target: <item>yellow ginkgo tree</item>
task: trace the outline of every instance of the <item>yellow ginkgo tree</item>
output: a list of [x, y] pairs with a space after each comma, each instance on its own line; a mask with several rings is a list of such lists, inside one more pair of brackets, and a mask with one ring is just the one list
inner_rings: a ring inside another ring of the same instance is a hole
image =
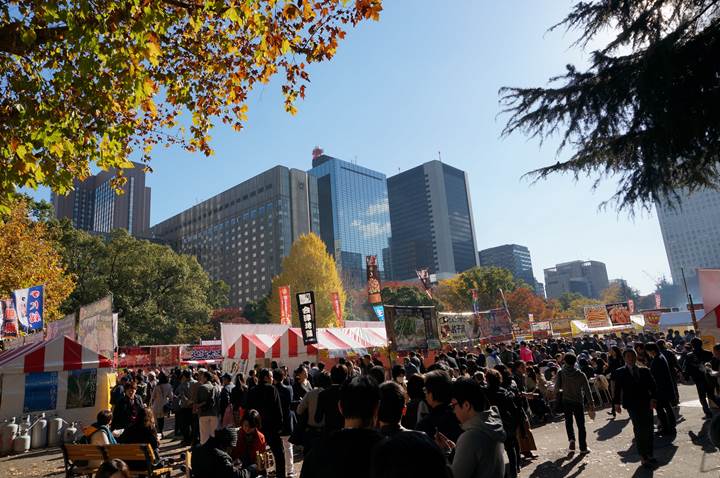
[[45, 223], [41, 221], [34, 221], [29, 218], [27, 205], [22, 201], [14, 205], [9, 214], [0, 217], [0, 299], [9, 298], [13, 290], [38, 285], [44, 285], [44, 320], [50, 321], [61, 317], [60, 306], [73, 291], [75, 286], [74, 278], [67, 272], [53, 237], [49, 232]]
[[[306, 65], [331, 59], [347, 28], [367, 19], [378, 20], [382, 0], [50, 0], [44, 1], [0, 0], [0, 213], [7, 213], [16, 187], [48, 186], [62, 194], [72, 187], [74, 179], [87, 177], [93, 164], [105, 169], [118, 168], [117, 188], [123, 183], [122, 169], [133, 167], [128, 158], [140, 156], [147, 165], [154, 145], [174, 145], [211, 155], [209, 131], [216, 119], [241, 130], [246, 117], [248, 95], [255, 85], [266, 82], [277, 73], [282, 77], [286, 111], [295, 113], [294, 100], [304, 97], [309, 78]], [[179, 122], [179, 114], [187, 114], [188, 121]]]

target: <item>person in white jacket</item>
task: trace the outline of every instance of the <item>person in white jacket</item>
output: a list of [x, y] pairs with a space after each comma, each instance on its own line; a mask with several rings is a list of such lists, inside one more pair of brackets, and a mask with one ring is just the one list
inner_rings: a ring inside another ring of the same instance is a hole
[[163, 439], [163, 432], [165, 419], [169, 414], [169, 407], [172, 402], [174, 394], [167, 376], [164, 372], [160, 372], [158, 380], [158, 384], [154, 387], [150, 403], [152, 411], [156, 418], [156, 426], [157, 432]]

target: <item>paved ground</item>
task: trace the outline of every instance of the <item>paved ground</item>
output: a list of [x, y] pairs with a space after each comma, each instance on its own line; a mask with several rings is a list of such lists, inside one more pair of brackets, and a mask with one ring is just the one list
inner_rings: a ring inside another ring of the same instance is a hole
[[[662, 438], [656, 440], [656, 457], [662, 466], [652, 472], [641, 467], [632, 439], [632, 426], [625, 412], [615, 420], [611, 420], [604, 410], [598, 412], [595, 421], [588, 423], [588, 440], [592, 453], [586, 456], [568, 453], [563, 421], [559, 421], [533, 430], [538, 449], [537, 458], [526, 464], [521, 473], [521, 478], [597, 478], [696, 477], [720, 477], [720, 454], [710, 442], [707, 435], [710, 421], [705, 421], [693, 387], [681, 386], [681, 403], [677, 437], [673, 440]], [[23, 455], [0, 458], [0, 477], [24, 477], [52, 478], [64, 476], [62, 458], [58, 449], [33, 452]], [[177, 441], [163, 440], [162, 455], [166, 457], [178, 457], [182, 450]], [[173, 427], [172, 422], [168, 421], [168, 427]], [[176, 476], [182, 474], [177, 470]]]

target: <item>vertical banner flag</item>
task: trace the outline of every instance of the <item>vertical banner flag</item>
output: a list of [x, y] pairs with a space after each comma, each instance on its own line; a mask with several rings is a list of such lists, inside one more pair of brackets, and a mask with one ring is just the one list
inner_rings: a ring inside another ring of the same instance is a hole
[[371, 255], [373, 256], [366, 256], [367, 284], [368, 296], [370, 304], [377, 304], [382, 303], [381, 290], [381, 285], [377, 262], [377, 256]]
[[385, 318], [384, 305], [382, 304], [376, 304], [372, 306], [375, 314], [378, 319], [378, 321], [384, 322]]
[[344, 327], [344, 323], [342, 313], [342, 306], [340, 302], [339, 292], [331, 292], [331, 300], [334, 312], [337, 320], [340, 327]]
[[472, 297], [472, 302], [473, 312], [476, 316], [480, 313], [478, 299], [478, 290], [476, 289], [472, 289], [471, 291]]
[[29, 328], [29, 324], [27, 316], [27, 296], [30, 289], [21, 289], [19, 290], [15, 290], [12, 294], [13, 302], [15, 306], [16, 316], [19, 325], [19, 329], [24, 332], [28, 332]]
[[18, 322], [14, 303], [12, 299], [4, 299], [0, 301], [0, 338], [18, 337]]
[[630, 314], [634, 314], [635, 310], [635, 305], [634, 300], [630, 299], [628, 299], [628, 305], [630, 313]]
[[291, 325], [291, 316], [292, 314], [291, 309], [290, 294], [290, 290], [289, 286], [279, 286], [278, 289], [280, 309], [280, 323], [283, 325]]
[[661, 296], [659, 293], [655, 293], [654, 295], [655, 301], [655, 308], [661, 308]]
[[429, 275], [429, 269], [427, 268], [416, 269], [416, 273], [426, 293], [430, 299], [432, 299], [431, 286]]
[[315, 313], [315, 307], [314, 292], [310, 291], [296, 294], [296, 297], [302, 330], [302, 333], [304, 345], [316, 344], [318, 342], [317, 337], [317, 333]]
[[34, 332], [43, 330], [43, 286], [34, 286], [26, 289], [20, 289], [13, 292], [13, 296], [15, 303], [16, 313], [21, 329], [25, 332]]

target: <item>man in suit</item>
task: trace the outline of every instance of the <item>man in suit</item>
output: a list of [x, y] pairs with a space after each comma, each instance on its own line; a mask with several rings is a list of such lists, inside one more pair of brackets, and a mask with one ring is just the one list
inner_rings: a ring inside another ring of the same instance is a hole
[[657, 386], [657, 406], [656, 411], [660, 424], [659, 434], [674, 436], [676, 433], [676, 420], [672, 404], [675, 400], [675, 391], [673, 386], [673, 382], [669, 366], [665, 357], [661, 354], [658, 346], [654, 343], [648, 343], [645, 348], [650, 360], [650, 370]]
[[628, 349], [623, 352], [624, 366], [617, 369], [613, 375], [615, 390], [613, 402], [617, 413], [621, 413], [623, 407], [627, 410], [633, 425], [633, 430], [639, 455], [643, 466], [651, 468], [656, 466], [657, 462], [653, 456], [653, 410], [656, 405], [656, 385], [652, 375], [648, 368], [637, 366], [637, 354], [633, 349]]
[[263, 368], [258, 373], [259, 384], [248, 391], [247, 406], [247, 410], [255, 409], [259, 412], [262, 420], [261, 430], [265, 437], [267, 443], [270, 447], [275, 459], [277, 478], [285, 478], [285, 459], [284, 448], [281, 436], [281, 432], [283, 428], [283, 416], [281, 400], [278, 391], [272, 384], [272, 377], [269, 369]]

